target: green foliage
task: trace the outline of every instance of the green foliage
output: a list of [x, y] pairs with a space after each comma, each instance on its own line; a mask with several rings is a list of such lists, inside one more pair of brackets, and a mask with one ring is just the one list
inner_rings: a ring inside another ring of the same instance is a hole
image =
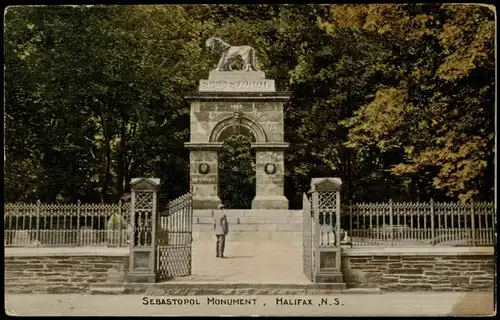
[[[268, 77], [276, 80], [278, 90], [293, 91], [292, 99], [285, 109], [285, 139], [292, 144], [285, 157], [286, 193], [293, 207], [301, 207], [301, 193], [307, 190], [312, 177], [333, 176], [343, 179], [343, 200], [371, 201], [406, 200], [492, 199], [494, 175], [494, 14], [488, 7], [478, 5], [409, 4], [302, 5], [219, 5], [119, 6], [63, 6], [11, 7], [6, 11], [4, 33], [6, 153], [4, 193], [7, 201], [55, 201], [58, 195], [65, 201], [115, 202], [128, 189], [131, 177], [157, 176], [162, 179], [161, 203], [185, 193], [189, 184], [188, 152], [182, 144], [189, 139], [189, 109], [182, 92], [195, 91], [197, 82], [215, 66], [217, 57], [204, 50], [204, 41], [210, 36], [218, 36], [235, 45], [248, 44], [255, 47], [259, 65]], [[224, 147], [220, 190], [222, 198], [233, 206], [248, 207], [255, 191], [251, 157], [246, 142], [233, 137]]]
[[251, 209], [251, 202], [255, 196], [255, 167], [254, 158], [251, 154], [250, 141], [246, 136], [236, 134], [228, 137], [225, 141], [219, 153], [219, 194], [222, 202], [230, 208]]
[[484, 183], [492, 169], [487, 167], [493, 158], [493, 114], [494, 96], [491, 87], [494, 82], [493, 19], [492, 11], [482, 6], [443, 5], [438, 7], [427, 5], [408, 6], [392, 5], [376, 5], [376, 15], [366, 6], [347, 6], [351, 13], [358, 9], [358, 24], [369, 34], [383, 33], [391, 42], [386, 41], [385, 46], [391, 49], [393, 56], [404, 62], [390, 66], [387, 80], [379, 83], [373, 100], [356, 111], [355, 116], [344, 122], [350, 128], [347, 146], [354, 149], [373, 148], [380, 153], [397, 153], [401, 157], [388, 168], [393, 174], [413, 181], [432, 171], [417, 193], [427, 198], [432, 195], [429, 185], [439, 190], [444, 190], [448, 196], [466, 201], [474, 196], [491, 199], [492, 183]]
[[127, 224], [125, 218], [122, 216], [118, 214], [113, 214], [110, 218], [107, 223], [107, 230], [122, 230], [127, 228]]
[[[7, 13], [6, 48], [6, 82], [7, 144], [7, 158], [38, 162], [33, 167], [41, 171], [28, 181], [20, 181], [9, 172], [20, 172], [19, 163], [8, 161], [6, 166], [7, 200], [25, 197], [28, 201], [39, 197], [44, 201], [53, 201], [56, 194], [60, 192], [74, 202], [78, 198], [85, 200], [115, 201], [127, 188], [131, 178], [139, 175], [158, 176], [164, 181], [174, 179], [184, 184], [184, 192], [187, 185], [186, 170], [182, 165], [167, 174], [161, 170], [167, 164], [175, 166], [185, 161], [185, 155], [178, 151], [188, 134], [188, 108], [178, 92], [192, 90], [195, 86], [195, 74], [207, 67], [194, 62], [203, 54], [198, 45], [203, 39], [193, 35], [194, 28], [182, 28], [183, 23], [189, 18], [182, 6], [159, 7], [82, 7], [22, 7], [10, 9]], [[181, 190], [165, 191], [174, 195]]]

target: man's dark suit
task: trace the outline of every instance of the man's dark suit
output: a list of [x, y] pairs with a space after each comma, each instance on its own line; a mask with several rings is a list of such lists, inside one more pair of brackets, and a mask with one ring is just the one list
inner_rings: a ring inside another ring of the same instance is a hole
[[213, 224], [214, 232], [217, 238], [216, 249], [216, 256], [222, 258], [224, 257], [225, 241], [225, 237], [228, 232], [228, 225], [227, 218], [223, 210], [216, 210], [214, 214]]

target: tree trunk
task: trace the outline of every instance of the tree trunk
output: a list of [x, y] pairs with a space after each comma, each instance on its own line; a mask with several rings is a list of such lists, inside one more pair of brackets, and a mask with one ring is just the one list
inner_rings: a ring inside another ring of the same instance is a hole
[[410, 197], [411, 199], [412, 195], [417, 197], [417, 202], [419, 198], [419, 190], [417, 178], [413, 176], [411, 179], [410, 193]]
[[116, 185], [116, 195], [119, 196], [123, 195], [124, 191], [124, 185], [125, 173], [127, 164], [126, 153], [126, 144], [127, 140], [126, 131], [127, 120], [123, 119], [120, 130], [121, 139], [119, 144], [118, 157], [117, 178]]
[[111, 139], [109, 131], [108, 124], [101, 115], [101, 124], [103, 128], [104, 144], [105, 153], [103, 161], [103, 165], [104, 167], [102, 179], [100, 184], [102, 189], [100, 191], [101, 195], [101, 202], [104, 203], [108, 200], [107, 193], [111, 176], [111, 150], [110, 141]]
[[[135, 172], [136, 166], [135, 160], [137, 152], [137, 147], [133, 148], [132, 153], [128, 160], [129, 161], [123, 162], [125, 163], [124, 172], [124, 177], [125, 181], [124, 188], [124, 193], [128, 193], [130, 190], [130, 181], [132, 177], [132, 174]], [[135, 137], [137, 126], [137, 122], [134, 122], [130, 131], [129, 140], [131, 140]]]

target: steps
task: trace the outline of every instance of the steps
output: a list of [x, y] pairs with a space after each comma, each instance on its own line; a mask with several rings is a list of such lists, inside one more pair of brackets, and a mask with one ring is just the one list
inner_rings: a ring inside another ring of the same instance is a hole
[[89, 291], [90, 285], [89, 283], [80, 282], [76, 283], [70, 283], [67, 281], [58, 281], [52, 282], [40, 281], [42, 282], [22, 283], [4, 283], [4, 293], [13, 294], [81, 294]]
[[[249, 210], [230, 209], [224, 211], [227, 217], [229, 226], [229, 233], [226, 240], [233, 241], [282, 241], [286, 242], [297, 241], [302, 241], [302, 210], [259, 209]], [[213, 239], [213, 210], [193, 210], [193, 241], [204, 241]]]
[[264, 283], [241, 283], [185, 282], [178, 280], [168, 281], [170, 282], [148, 284], [134, 283], [119, 283], [115, 284], [109, 283], [95, 284], [90, 287], [89, 294], [93, 295], [126, 294], [134, 294], [170, 296], [214, 295], [315, 295], [325, 295], [334, 293], [345, 294], [381, 294], [380, 289], [346, 289], [345, 283], [341, 284], [286, 284]]
[[[228, 218], [234, 217], [245, 218], [253, 217], [266, 218], [278, 218], [297, 217], [302, 218], [302, 210], [273, 209], [225, 209], [224, 212]], [[212, 212], [214, 210], [206, 209], [193, 209], [193, 217], [213, 217]]]
[[99, 295], [121, 295], [125, 293], [126, 289], [124, 285], [123, 284], [119, 284], [115, 286], [108, 284], [103, 284], [102, 286], [98, 286], [94, 287], [94, 286], [90, 287], [89, 292], [90, 294]]

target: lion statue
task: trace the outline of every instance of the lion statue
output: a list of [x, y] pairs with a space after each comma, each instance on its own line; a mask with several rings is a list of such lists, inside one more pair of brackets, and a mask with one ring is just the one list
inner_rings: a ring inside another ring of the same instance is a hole
[[217, 66], [216, 71], [232, 71], [231, 63], [240, 58], [241, 58], [244, 64], [242, 71], [259, 71], [256, 65], [255, 51], [253, 47], [245, 45], [243, 46], [232, 46], [225, 42], [221, 39], [217, 37], [211, 37], [206, 40], [205, 44], [207, 48], [214, 52], [223, 52]]

